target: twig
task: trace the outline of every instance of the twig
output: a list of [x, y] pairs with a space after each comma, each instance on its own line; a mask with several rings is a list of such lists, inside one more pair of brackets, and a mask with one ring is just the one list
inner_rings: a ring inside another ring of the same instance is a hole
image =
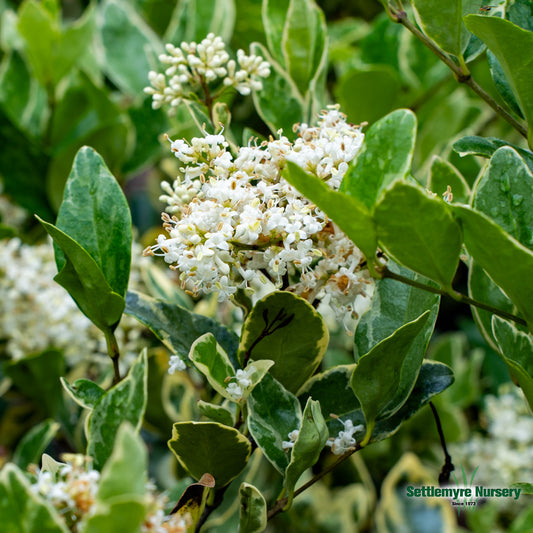
[[450, 68], [458, 82], [467, 85], [495, 111], [524, 137], [527, 138], [527, 128], [510, 114], [507, 110], [500, 105], [472, 78], [470, 73], [464, 63], [464, 59], [460, 58], [463, 65], [458, 65], [431, 40], [424, 34], [409, 20], [405, 11], [401, 9], [397, 10], [389, 6], [389, 14], [393, 20], [403, 26], [414, 35], [428, 48], [445, 64]]
[[443, 450], [445, 458], [445, 462], [439, 475], [439, 483], [441, 486], [446, 484], [449, 482], [450, 474], [455, 468], [452, 462], [452, 459], [447, 450], [445, 439], [440, 420], [438, 413], [433, 403], [430, 400], [429, 404], [433, 414], [437, 428], [438, 433], [440, 438], [441, 446]]
[[108, 353], [112, 361], [113, 365], [114, 374], [113, 381], [113, 386], [120, 382], [122, 378], [120, 374], [119, 363], [120, 353], [118, 344], [115, 336], [113, 332], [109, 330], [105, 334], [106, 341]]

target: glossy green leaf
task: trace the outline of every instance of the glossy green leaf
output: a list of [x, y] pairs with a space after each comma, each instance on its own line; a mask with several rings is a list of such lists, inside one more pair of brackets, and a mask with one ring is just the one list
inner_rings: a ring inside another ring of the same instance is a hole
[[19, 390], [26, 396], [32, 399], [37, 409], [52, 418], [57, 412], [61, 404], [62, 390], [59, 379], [65, 372], [65, 362], [62, 352], [53, 349], [49, 349], [18, 360], [13, 360], [5, 362], [2, 369], [6, 376], [10, 378]]
[[452, 290], [452, 282], [458, 265], [461, 248], [461, 234], [460, 229], [446, 203], [441, 199], [432, 197], [418, 185], [402, 181], [396, 183], [384, 193], [375, 210], [375, 217], [379, 240], [385, 249], [401, 264], [437, 282], [445, 289]]
[[[354, 338], [354, 353], [356, 360], [366, 354], [377, 344], [392, 334], [403, 325], [416, 319], [426, 310], [430, 310], [430, 316], [425, 326], [413, 343], [411, 350], [425, 351], [429, 342], [437, 316], [439, 310], [440, 296], [432, 293], [392, 279], [387, 278], [377, 281], [370, 307], [362, 316], [358, 324]], [[432, 285], [432, 282], [408, 269], [401, 266], [389, 260], [386, 267], [391, 271], [420, 283]]]
[[495, 339], [499, 347], [499, 351], [507, 366], [511, 375], [522, 389], [530, 407], [533, 408], [533, 340], [532, 335], [521, 331], [511, 322], [494, 315], [492, 319], [492, 331]]
[[253, 98], [255, 106], [260, 116], [274, 134], [281, 128], [285, 136], [291, 139], [296, 136], [291, 127], [296, 123], [302, 122], [305, 117], [304, 101], [297, 88], [286, 71], [274, 60], [263, 46], [257, 43], [253, 43], [250, 48], [252, 54], [258, 55], [271, 64], [270, 76], [262, 79], [263, 90], [253, 92]]
[[230, 427], [234, 425], [234, 418], [233, 414], [230, 409], [221, 405], [217, 405], [206, 402], [202, 400], [199, 400], [197, 406], [200, 413], [213, 421]]
[[54, 226], [37, 217], [48, 233], [66, 256], [66, 262], [59, 273], [55, 276], [54, 280], [68, 291], [82, 312], [99, 328], [105, 332], [117, 325], [124, 309], [125, 303], [124, 298], [112, 290], [99, 266], [86, 250], [73, 239]]
[[267, 505], [264, 497], [258, 489], [249, 483], [244, 482], [240, 485], [239, 492], [239, 513], [240, 517], [239, 524], [239, 533], [260, 533], [266, 529], [267, 523]]
[[367, 444], [371, 437], [377, 418], [384, 418], [393, 414], [399, 410], [408, 398], [414, 386], [425, 354], [422, 350], [418, 353], [410, 352], [410, 348], [417, 336], [423, 329], [429, 317], [429, 310], [416, 319], [406, 324], [371, 349], [365, 356], [361, 357], [352, 375], [351, 384], [354, 391], [361, 404], [366, 423], [366, 433], [363, 443]]
[[303, 96], [308, 89], [310, 81], [315, 77], [318, 68], [322, 61], [322, 56], [327, 53], [327, 35], [326, 24], [324, 15], [313, 0], [291, 0], [286, 15], [281, 44], [285, 68]]
[[324, 418], [328, 421], [332, 418], [331, 414], [339, 417], [356, 410], [360, 408], [360, 404], [351, 387], [351, 378], [355, 365], [338, 365], [323, 372], [315, 375], [306, 383], [299, 396], [300, 401], [303, 406], [309, 398], [319, 401]]
[[115, 533], [118, 531], [138, 532], [144, 521], [146, 512], [144, 498], [140, 497], [128, 496], [124, 499], [117, 498], [108, 504], [101, 505], [97, 514], [90, 516], [82, 533]]
[[281, 291], [270, 294], [258, 301], [244, 322], [238, 354], [239, 361], [243, 364], [264, 359], [275, 361], [270, 373], [290, 391], [295, 393], [314, 372], [320, 363], [328, 345], [329, 335], [327, 328], [320, 315], [306, 300], [292, 293]]
[[74, 66], [78, 58], [89, 45], [93, 37], [94, 27], [94, 14], [92, 9], [88, 9], [83, 17], [68, 27], [61, 29], [59, 20], [51, 15], [43, 4], [32, 0], [23, 3], [18, 13], [18, 30], [24, 38], [27, 55], [35, 75], [43, 85], [53, 91], [58, 83]]
[[245, 468], [251, 451], [251, 445], [247, 438], [235, 429], [212, 422], [180, 422], [173, 425], [172, 439], [168, 441], [169, 447], [181, 464], [193, 478], [200, 479], [204, 473], [208, 473], [214, 476], [217, 488], [225, 486]]
[[530, 272], [533, 267], [533, 253], [504, 231], [501, 227], [484, 215], [465, 206], [455, 205], [454, 213], [461, 223], [463, 231], [464, 241], [468, 251], [476, 262], [482, 267], [497, 285], [499, 285], [523, 315], [531, 331], [533, 327], [533, 288], [529, 283]]
[[476, 155], [489, 158], [493, 155], [496, 150], [504, 146], [509, 146], [519, 153], [526, 163], [529, 169], [533, 172], [533, 153], [517, 146], [500, 139], [492, 137], [485, 138], [476, 136], [467, 136], [461, 138], [453, 144], [453, 148], [461, 157], [467, 155]]
[[283, 53], [283, 36], [286, 21], [291, 2], [284, 0], [264, 0], [262, 3], [262, 19], [268, 48], [274, 58], [284, 67], [285, 57]]
[[502, 147], [495, 152], [474, 186], [473, 207], [485, 214], [526, 247], [533, 249], [533, 174], [519, 154], [512, 147]]
[[292, 449], [290, 462], [286, 470], [284, 482], [284, 488], [287, 492], [288, 501], [287, 508], [291, 505], [295, 487], [298, 480], [305, 471], [316, 463], [328, 439], [329, 435], [328, 429], [320, 408], [319, 402], [309, 398], [305, 407], [302, 417], [302, 421], [297, 438]]
[[151, 330], [169, 349], [182, 357], [187, 358], [191, 347], [197, 338], [206, 333], [210, 332], [228, 355], [234, 367], [238, 366], [236, 356], [238, 344], [237, 336], [214, 320], [204, 316], [190, 312], [182, 307], [155, 299], [141, 293], [129, 290], [126, 296], [126, 313], [134, 317]]
[[34, 494], [30, 488], [30, 484], [21, 471], [15, 465], [7, 463], [0, 472], [0, 514], [2, 518], [1, 527], [3, 531], [11, 533], [69, 533], [68, 529], [52, 505]]
[[506, 18], [516, 25], [529, 31], [533, 31], [533, 6], [529, 0], [516, 0], [510, 5], [506, 5]]
[[218, 36], [222, 37], [225, 42], [229, 42], [232, 36], [236, 13], [235, 0], [184, 0], [177, 3], [164, 37], [165, 41], [177, 44], [183, 42], [199, 42], [211, 32]]
[[428, 185], [428, 189], [435, 193], [440, 197], [447, 191], [447, 187], [450, 186], [453, 196], [453, 202], [464, 203], [469, 203], [470, 193], [470, 187], [462, 175], [452, 164], [438, 156], [434, 156], [431, 163]]
[[133, 495], [142, 497], [145, 493], [147, 480], [148, 455], [145, 444], [132, 426], [125, 422], [118, 429], [112, 454], [102, 470], [97, 493], [97, 515], [99, 503], [113, 501], [114, 498]]
[[[127, 201], [119, 185], [97, 152], [87, 146], [78, 151], [65, 187], [63, 201], [57, 217], [56, 226], [83, 247], [99, 266], [112, 290], [121, 296], [125, 295], [128, 283], [131, 258], [132, 234], [131, 216]], [[60, 272], [65, 265], [66, 261], [63, 255], [56, 250], [56, 262]]]
[[176, 304], [186, 309], [192, 309], [194, 305], [192, 298], [176, 285], [174, 281], [167, 275], [167, 270], [155, 265], [154, 263], [144, 264], [141, 273], [143, 284], [147, 289], [147, 293], [153, 297], [171, 304]]
[[25, 471], [30, 464], [39, 464], [42, 454], [54, 438], [60, 428], [60, 424], [50, 419], [48, 419], [38, 424], [29, 430], [19, 442], [13, 454], [12, 462], [20, 468]]
[[413, 112], [407, 109], [399, 109], [392, 112], [373, 124], [365, 134], [365, 139], [361, 150], [355, 160], [351, 162], [342, 182], [340, 190], [352, 196], [364, 204], [369, 210], [373, 209], [382, 191], [393, 182], [404, 178], [408, 175], [411, 165], [415, 141], [417, 120]]
[[300, 405], [296, 397], [271, 376], [268, 373], [254, 389], [248, 399], [247, 405], [249, 410], [247, 422], [250, 433], [266, 457], [282, 475], [289, 464], [289, 456], [282, 446], [283, 441], [289, 441], [289, 434], [300, 427], [302, 414]]
[[512, 89], [498, 60], [494, 54], [489, 49], [487, 52], [487, 59], [490, 70], [490, 73], [495, 86], [503, 100], [512, 111], [522, 119], [523, 115], [514, 95]]
[[171, 514], [175, 513], [179, 516], [184, 516], [188, 527], [187, 531], [193, 532], [197, 523], [200, 519], [207, 503], [207, 499], [215, 485], [215, 479], [209, 474], [204, 474], [197, 483], [194, 483], [187, 486], [173, 510]]
[[481, 15], [470, 15], [465, 18], [465, 23], [468, 29], [486, 43], [488, 47], [498, 60], [528, 124], [528, 141], [530, 148], [533, 148], [533, 60], [531, 54], [518, 52], [529, 50], [533, 47], [533, 32], [525, 30], [507, 20], [497, 17], [485, 17]]
[[159, 38], [134, 9], [132, 5], [124, 0], [106, 0], [100, 7], [99, 29], [100, 28], [104, 57], [104, 68], [107, 75], [122, 91], [132, 96], [139, 96], [148, 84], [148, 72], [152, 69], [148, 54], [153, 58], [164, 52], [162, 44]]
[[106, 391], [96, 383], [90, 380], [84, 378], [78, 379], [71, 385], [68, 382], [63, 376], [60, 379], [64, 389], [77, 404], [85, 408], [92, 409], [96, 404], [100, 398], [104, 395]]
[[[402, 423], [410, 418], [431, 400], [431, 398], [443, 391], [453, 383], [454, 379], [453, 371], [448, 366], [436, 362], [424, 361], [420, 369], [416, 383], [408, 399], [396, 413], [385, 419], [377, 421], [370, 442], [378, 442], [387, 438], [394, 434], [400, 427]], [[354, 424], [362, 423], [355, 419]]]
[[302, 194], [313, 202], [331, 218], [339, 227], [363, 252], [370, 264], [374, 258], [377, 245], [377, 239], [373, 221], [369, 209], [359, 200], [341, 192], [333, 190], [319, 178], [308, 174], [294, 163], [288, 161], [283, 176], [288, 182], [299, 190]]
[[147, 394], [147, 357], [145, 349], [132, 366], [126, 378], [114, 386], [98, 400], [90, 414], [87, 426], [88, 439], [87, 454], [94, 458], [94, 465], [96, 469], [101, 469], [111, 454], [113, 449], [117, 430], [123, 422], [127, 421], [138, 431], [141, 425], [146, 406]]
[[192, 344], [189, 357], [196, 367], [206, 378], [215, 391], [224, 396], [231, 399], [231, 397], [226, 390], [227, 384], [231, 378], [235, 376], [235, 370], [230, 361], [226, 353], [218, 343], [212, 333], [206, 333], [200, 337]]

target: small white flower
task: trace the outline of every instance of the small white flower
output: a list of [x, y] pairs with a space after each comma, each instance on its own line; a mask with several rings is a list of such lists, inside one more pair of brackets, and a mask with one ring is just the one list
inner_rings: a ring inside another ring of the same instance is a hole
[[184, 361], [177, 355], [173, 355], [170, 357], [169, 364], [168, 373], [172, 375], [173, 374], [177, 371], [182, 371], [186, 369], [186, 365]]
[[354, 426], [352, 421], [349, 419], [345, 421], [338, 419], [344, 426], [344, 430], [340, 431], [337, 437], [328, 441], [327, 445], [331, 447], [332, 452], [336, 455], [341, 455], [353, 448], [356, 444], [356, 439], [352, 436], [356, 433], [364, 430], [364, 425], [360, 425]]
[[226, 388], [226, 390], [234, 399], [239, 400], [242, 398], [243, 392], [241, 388], [237, 383], [233, 382], [231, 382]]
[[293, 448], [296, 441], [299, 435], [299, 429], [298, 429], [291, 431], [288, 435], [289, 441], [282, 441], [282, 449], [287, 450]]

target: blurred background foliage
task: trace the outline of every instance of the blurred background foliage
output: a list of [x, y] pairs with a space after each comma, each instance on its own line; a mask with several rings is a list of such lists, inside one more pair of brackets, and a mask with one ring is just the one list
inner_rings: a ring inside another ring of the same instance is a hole
[[[54, 221], [75, 154], [85, 144], [98, 150], [126, 193], [140, 243], [151, 244], [160, 224], [159, 182], [176, 176], [178, 167], [162, 134], [166, 133], [173, 139], [201, 135], [201, 123], [182, 105], [174, 118], [151, 108], [151, 98], [143, 93], [149, 70], [157, 70], [157, 57], [167, 42], [198, 41], [211, 31], [222, 36], [233, 50], [267, 42], [261, 20], [261, 0], [105, 0], [97, 2], [42, 0], [0, 0], [0, 174], [3, 190], [1, 236], [17, 236], [31, 246], [43, 240], [43, 232], [30, 214]], [[451, 145], [465, 135], [496, 137], [525, 148], [524, 139], [465, 86], [458, 84], [452, 73], [414, 36], [388, 18], [379, 2], [366, 0], [320, 0], [329, 33], [329, 61], [325, 77], [327, 91], [321, 104], [338, 102], [352, 123], [371, 123], [399, 106], [414, 110], [418, 119], [418, 137], [413, 166], [413, 176], [424, 185], [435, 156], [454, 165], [471, 187], [485, 161], [474, 156], [459, 157]], [[417, 509], [395, 488], [404, 482], [434, 481], [444, 459], [432, 415], [427, 407], [417, 414], [392, 437], [366, 449], [329, 475], [325, 485], [316, 486], [296, 499], [290, 512], [275, 518], [271, 531], [311, 532], [394, 531], [453, 531], [460, 527], [473, 531], [532, 531], [533, 519], [523, 504], [508, 508], [486, 505], [486, 510], [457, 517], [447, 505]], [[477, 331], [468, 308], [443, 298], [429, 357], [452, 365], [457, 381], [435, 400], [456, 466], [487, 468], [503, 449], [530, 457], [533, 441], [507, 441], [494, 433], [494, 420], [506, 414], [490, 408], [511, 380], [505, 366]], [[67, 363], [71, 378], [101, 373], [101, 384], [111, 376], [87, 362], [71, 365], [57, 346], [50, 346], [20, 363], [4, 362], [0, 376], [0, 460], [11, 459], [26, 429], [40, 423], [39, 432], [50, 431], [50, 418], [60, 418], [63, 436], [53, 444], [59, 452], [83, 450], [83, 425], [58, 385], [43, 391], [41, 384], [56, 382]], [[144, 344], [151, 345], [147, 422], [143, 435], [151, 448], [151, 476], [174, 497], [187, 482], [175, 483], [182, 474], [170, 458], [165, 443], [171, 423], [196, 417], [197, 384], [187, 376], [166, 374], [168, 355], [143, 331]], [[231, 323], [235, 312], [218, 306], [212, 298], [193, 302], [177, 290], [166, 275], [152, 265], [144, 269], [139, 281], [146, 291]], [[251, 97], [236, 94], [227, 98], [233, 138], [247, 140], [251, 134], [264, 138], [271, 133], [257, 113]], [[217, 513], [211, 518], [209, 531], [236, 531], [235, 482]], [[333, 336], [323, 367], [352, 362], [351, 340], [341, 331]], [[270, 466], [259, 469], [252, 459], [242, 478], [254, 470], [255, 486], [274, 497], [281, 484]], [[481, 54], [468, 65], [479, 84], [498, 101], [502, 100], [492, 80], [486, 54]], [[475, 438], [492, 442], [491, 456], [479, 455], [479, 465], [467, 444]], [[461, 269], [455, 283], [459, 288], [467, 284]], [[486, 481], [494, 485], [505, 482], [493, 478]], [[325, 455], [316, 468], [332, 458]], [[21, 385], [31, 375], [34, 382]]]

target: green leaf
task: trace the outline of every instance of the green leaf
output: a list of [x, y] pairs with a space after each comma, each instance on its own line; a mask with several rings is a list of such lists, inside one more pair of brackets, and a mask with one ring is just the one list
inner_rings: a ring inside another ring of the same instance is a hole
[[522, 157], [511, 147], [502, 147], [495, 152], [474, 186], [473, 207], [485, 214], [526, 247], [533, 249], [533, 174], [529, 169]]
[[254, 104], [260, 116], [270, 129], [272, 133], [276, 133], [279, 129], [283, 129], [283, 134], [292, 140], [297, 135], [292, 131], [293, 124], [302, 122], [305, 118], [304, 101], [296, 86], [286, 71], [271, 57], [266, 49], [260, 43], [251, 43], [251, 53], [260, 56], [271, 64], [271, 72], [268, 77], [262, 79], [263, 90], [253, 92], [253, 98]]
[[318, 177], [308, 174], [294, 163], [288, 161], [283, 176], [286, 180], [314, 203], [332, 219], [339, 227], [360, 249], [366, 257], [370, 267], [374, 258], [377, 245], [377, 239], [373, 221], [369, 209], [358, 199], [341, 192], [333, 190]]
[[461, 248], [461, 236], [460, 227], [454, 219], [447, 204], [441, 199], [431, 197], [420, 186], [403, 181], [396, 183], [386, 191], [375, 209], [375, 216], [379, 239], [385, 249], [401, 264], [437, 282], [447, 290], [452, 291], [452, 282], [458, 265]]
[[54, 91], [59, 81], [72, 69], [83, 52], [89, 45], [93, 37], [94, 27], [93, 9], [87, 9], [83, 17], [65, 29], [61, 28], [58, 19], [52, 16], [43, 4], [32, 0], [28, 0], [21, 5], [18, 14], [18, 30], [25, 40], [25, 47], [29, 61], [38, 80], [50, 91]]
[[66, 262], [59, 273], [55, 276], [54, 280], [68, 291], [82, 312], [99, 328], [105, 333], [116, 326], [122, 315], [125, 304], [124, 298], [112, 290], [99, 266], [86, 250], [73, 239], [59, 229], [37, 217], [48, 233], [66, 256]]
[[173, 425], [172, 439], [168, 441], [169, 447], [185, 470], [195, 479], [200, 479], [205, 472], [211, 474], [215, 479], [216, 487], [220, 488], [226, 485], [240, 473], [246, 466], [251, 450], [251, 445], [247, 438], [235, 429], [212, 422], [180, 422]]
[[259, 490], [249, 483], [244, 482], [240, 485], [239, 492], [239, 513], [240, 517], [239, 524], [239, 533], [259, 533], [265, 530], [267, 526], [267, 508], [265, 499]]
[[129, 496], [125, 500], [116, 499], [108, 504], [101, 505], [97, 514], [90, 516], [82, 533], [115, 533], [118, 531], [139, 532], [144, 520], [146, 512], [144, 498]]
[[450, 0], [444, 4], [438, 0], [414, 0], [412, 2], [415, 12], [415, 16], [419, 25], [427, 36], [437, 44], [444, 51], [459, 57], [465, 49], [470, 39], [470, 36], [464, 27], [462, 19], [465, 14], [475, 12], [479, 10], [480, 4], [475, 0]]
[[141, 425], [146, 406], [147, 392], [147, 359], [146, 350], [144, 350], [130, 369], [128, 376], [109, 390], [98, 400], [89, 416], [87, 427], [88, 441], [87, 454], [94, 458], [94, 467], [99, 470], [103, 467], [112, 452], [117, 431], [121, 424], [125, 421], [130, 422], [138, 432]]
[[289, 464], [288, 454], [282, 447], [282, 442], [290, 440], [288, 434], [300, 427], [302, 414], [300, 405], [296, 397], [271, 376], [268, 373], [254, 389], [248, 399], [247, 405], [249, 410], [247, 422], [250, 433], [266, 457], [282, 475]]
[[199, 314], [195, 314], [180, 306], [164, 302], [134, 291], [127, 291], [125, 313], [134, 317], [147, 327], [171, 350], [183, 358], [187, 358], [191, 347], [197, 338], [206, 333], [212, 333], [217, 341], [228, 355], [234, 367], [238, 366], [236, 356], [238, 344], [237, 336], [214, 320]]
[[513, 93], [512, 89], [498, 60], [494, 54], [489, 49], [487, 52], [487, 59], [490, 70], [491, 77], [498, 92], [512, 112], [523, 119], [523, 115]]
[[476, 136], [467, 136], [461, 138], [453, 144], [453, 150], [459, 154], [462, 157], [466, 155], [476, 155], [489, 158], [493, 155], [495, 151], [503, 146], [509, 146], [519, 153], [526, 163], [531, 171], [533, 172], [533, 153], [529, 151], [507, 142], [497, 138], [492, 137], [484, 138]]
[[531, 331], [533, 327], [533, 288], [529, 283], [530, 273], [533, 266], [533, 253], [504, 231], [494, 222], [484, 215], [465, 206], [453, 205], [455, 215], [462, 225], [464, 241], [468, 251], [474, 259], [487, 273], [492, 279], [509, 297], [523, 315]]
[[529, 50], [533, 47], [533, 33], [523, 29], [509, 21], [498, 17], [487, 17], [480, 15], [468, 15], [465, 19], [466, 28], [485, 42], [500, 64], [519, 105], [528, 124], [528, 141], [530, 148], [533, 148], [533, 93], [532, 89], [533, 83], [533, 58], [530, 54], [518, 52]]
[[284, 482], [284, 488], [287, 492], [288, 500], [287, 507], [290, 507], [294, 494], [294, 490], [297, 482], [300, 477], [305, 471], [316, 463], [325, 444], [328, 439], [329, 435], [328, 429], [321, 411], [319, 402], [309, 398], [305, 407], [302, 417], [302, 421], [297, 438], [292, 449], [291, 458], [290, 462], [286, 470]]
[[7, 463], [0, 472], [0, 515], [2, 519], [2, 530], [11, 533], [69, 533], [68, 529], [51, 504], [43, 500], [33, 493], [27, 480], [21, 471], [15, 465]]
[[524, 482], [520, 482], [518, 483], [514, 483], [510, 486], [513, 488], [520, 488], [522, 494], [533, 494], [533, 484]]
[[[125, 197], [119, 185], [97, 152], [88, 147], [82, 147], [77, 154], [69, 177], [66, 184], [63, 200], [57, 219], [56, 226], [79, 244], [96, 262], [113, 291], [121, 296], [125, 295], [128, 283], [131, 259], [132, 233], [131, 214]], [[56, 252], [56, 261], [59, 272], [64, 268], [66, 261], [63, 255]]]
[[279, 291], [270, 294], [258, 301], [244, 322], [238, 354], [239, 361], [243, 364], [263, 359], [275, 361], [271, 372], [272, 376], [282, 383], [289, 391], [296, 392], [314, 372], [320, 363], [328, 345], [329, 335], [327, 328], [320, 315], [306, 300], [290, 292]]
[[166, 269], [163, 269], [151, 262], [143, 266], [141, 273], [143, 284], [147, 289], [147, 293], [153, 297], [164, 301], [169, 304], [176, 304], [186, 309], [192, 309], [194, 305], [191, 297], [178, 287], [167, 274]]
[[314, 78], [322, 60], [322, 56], [327, 53], [327, 33], [324, 15], [313, 0], [291, 0], [286, 15], [281, 44], [285, 68], [303, 96], [308, 90], [310, 81]]
[[213, 421], [230, 427], [234, 425], [234, 418], [233, 414], [230, 409], [221, 405], [217, 405], [206, 402], [202, 400], [199, 400], [197, 406], [200, 413], [204, 416], [208, 417]]
[[283, 34], [286, 21], [291, 2], [280, 0], [264, 0], [262, 3], [262, 20], [269, 51], [276, 60], [284, 67], [285, 57], [283, 53]]
[[14, 452], [12, 462], [25, 471], [30, 464], [39, 464], [42, 455], [44, 451], [54, 438], [60, 428], [60, 424], [50, 419], [48, 419], [38, 424], [29, 430], [19, 442]]
[[71, 386], [63, 376], [60, 379], [63, 387], [72, 399], [79, 405], [85, 408], [92, 409], [100, 399], [104, 395], [106, 391], [96, 383], [90, 380], [82, 378], [76, 380]]
[[396, 180], [404, 179], [409, 173], [414, 149], [416, 133], [416, 117], [413, 112], [407, 109], [399, 109], [387, 115], [372, 125], [366, 133], [363, 146], [356, 158], [350, 165], [343, 179], [340, 190], [356, 198], [370, 210], [372, 210], [383, 190]]
[[[416, 383], [409, 397], [402, 407], [394, 414], [386, 419], [377, 421], [370, 441], [371, 443], [378, 442], [387, 438], [394, 434], [399, 428], [404, 421], [410, 418], [425, 405], [437, 394], [443, 391], [453, 383], [454, 379], [452, 370], [446, 365], [436, 362], [424, 361], [420, 369]], [[354, 426], [361, 421], [354, 420]]]
[[188, 527], [187, 531], [194, 531], [196, 525], [200, 519], [205, 508], [207, 501], [212, 489], [215, 485], [215, 479], [209, 474], [204, 474], [200, 479], [198, 483], [194, 483], [187, 486], [173, 510], [171, 514], [175, 513], [179, 516], [184, 516]]
[[452, 164], [438, 156], [434, 156], [431, 163], [428, 185], [428, 189], [435, 193], [440, 197], [447, 191], [447, 187], [450, 186], [453, 196], [453, 201], [460, 203], [469, 203], [470, 193], [470, 187], [462, 175]]
[[48, 110], [46, 91], [31, 74], [23, 58], [15, 49], [6, 54], [0, 67], [0, 105], [13, 123], [29, 137], [40, 137], [45, 127]]
[[231, 39], [235, 22], [236, 10], [234, 0], [183, 0], [178, 2], [164, 36], [165, 42], [179, 43], [184, 42], [199, 42], [211, 32], [220, 37], [228, 44]]
[[125, 422], [118, 429], [112, 454], [102, 470], [98, 488], [96, 513], [98, 514], [98, 503], [112, 502], [114, 498], [133, 495], [143, 497], [146, 489], [148, 459], [145, 444], [132, 426]]
[[148, 85], [148, 73], [151, 69], [151, 62], [147, 54], [154, 58], [165, 51], [160, 39], [139, 15], [129, 3], [123, 0], [106, 0], [100, 7], [99, 25], [103, 47], [104, 61], [104, 69], [107, 75], [113, 82], [122, 91], [132, 96], [140, 96], [144, 87]]
[[[430, 310], [430, 316], [425, 326], [413, 343], [411, 350], [422, 351], [426, 350], [439, 310], [440, 296], [395, 280], [386, 278], [377, 281], [372, 298], [370, 308], [364, 313], [359, 322], [354, 337], [354, 353], [356, 360], [366, 354], [380, 342], [391, 335], [402, 326], [416, 319], [426, 310]], [[395, 273], [424, 284], [431, 285], [431, 281], [389, 260], [387, 264], [388, 269]]]
[[424, 350], [417, 353], [410, 353], [410, 347], [427, 322], [430, 312], [426, 311], [416, 319], [406, 324], [371, 349], [365, 356], [361, 357], [352, 375], [351, 384], [354, 391], [361, 404], [364, 413], [366, 424], [366, 434], [362, 445], [367, 444], [372, 435], [376, 420], [390, 416], [399, 410], [408, 398], [415, 384], [424, 356]]
[[51, 349], [18, 360], [6, 361], [3, 366], [3, 371], [24, 395], [33, 400], [36, 408], [51, 417], [55, 416], [61, 404], [62, 396], [62, 389], [58, 378], [65, 373], [65, 362], [62, 352]]
[[530, 407], [533, 408], [533, 340], [531, 335], [518, 330], [514, 324], [495, 315], [492, 317], [492, 329], [494, 337], [499, 347], [499, 351], [501, 356], [505, 362], [511, 375], [522, 389]]
[[332, 414], [338, 417], [354, 411], [361, 408], [360, 404], [351, 387], [351, 378], [355, 365], [340, 365], [329, 369], [324, 372], [315, 375], [306, 383], [299, 396], [299, 400], [303, 406], [309, 397], [320, 402], [321, 410], [327, 422], [332, 419]]

